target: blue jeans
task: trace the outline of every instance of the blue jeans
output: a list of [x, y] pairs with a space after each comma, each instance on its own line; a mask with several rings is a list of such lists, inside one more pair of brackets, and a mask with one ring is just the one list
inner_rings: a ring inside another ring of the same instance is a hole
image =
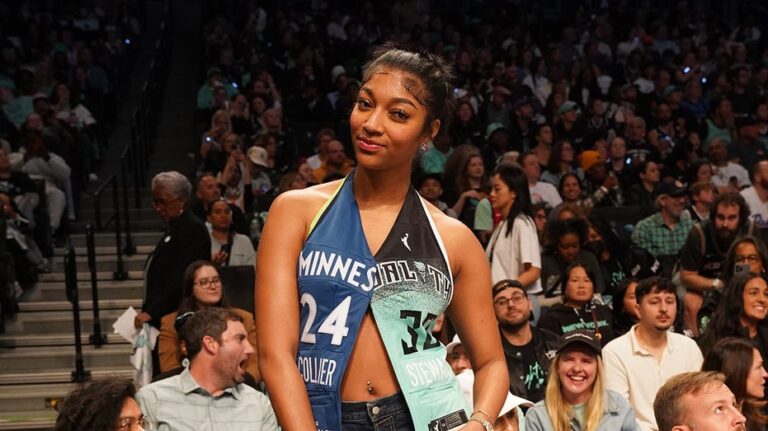
[[367, 402], [342, 402], [341, 414], [342, 430], [347, 431], [414, 431], [413, 424], [405, 399], [400, 392], [386, 397]]

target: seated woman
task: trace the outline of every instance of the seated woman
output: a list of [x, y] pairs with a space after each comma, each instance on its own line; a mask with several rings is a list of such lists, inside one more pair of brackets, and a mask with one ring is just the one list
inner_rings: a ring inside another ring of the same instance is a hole
[[235, 232], [232, 226], [232, 210], [227, 202], [220, 200], [212, 203], [208, 209], [207, 219], [211, 227], [210, 233], [211, 243], [211, 260], [215, 265], [230, 266], [236, 266], [255, 265], [256, 259], [256, 253], [249, 237]]
[[702, 352], [705, 357], [718, 341], [726, 337], [738, 337], [750, 340], [760, 352], [764, 361], [768, 347], [768, 328], [759, 324], [768, 315], [768, 284], [763, 276], [751, 272], [749, 273], [735, 275], [726, 286], [716, 309], [700, 340]]
[[[165, 373], [181, 368], [184, 357], [184, 351], [175, 325], [177, 320], [181, 320], [178, 324], [183, 325], [181, 321], [186, 317], [186, 313], [194, 312], [200, 309], [213, 306], [227, 308], [228, 303], [222, 292], [222, 284], [217, 270], [210, 262], [200, 260], [192, 263], [187, 267], [184, 276], [182, 301], [178, 311], [165, 315], [161, 320], [161, 328], [158, 348], [161, 371]], [[256, 335], [253, 315], [250, 312], [234, 307], [228, 307], [242, 319], [248, 334], [248, 341], [256, 350]], [[246, 371], [257, 383], [260, 379], [257, 355], [251, 354], [248, 360]], [[246, 383], [250, 382], [247, 378]]]
[[613, 323], [614, 332], [617, 337], [629, 331], [639, 320], [639, 313], [637, 309], [637, 303], [635, 294], [635, 290], [639, 280], [632, 278], [626, 278], [619, 283], [616, 289], [615, 294], [612, 299]]
[[579, 218], [561, 220], [552, 220], [547, 224], [545, 234], [545, 251], [542, 255], [542, 261], [541, 282], [546, 300], [539, 302], [548, 306], [558, 302], [562, 292], [563, 278], [564, 271], [569, 264], [578, 260], [584, 264], [595, 275], [592, 279], [595, 284], [595, 292], [602, 293], [604, 289], [603, 275], [595, 255], [581, 248], [587, 241], [588, 226], [584, 220]]
[[613, 317], [610, 308], [593, 300], [594, 288], [593, 280], [594, 276], [592, 272], [584, 263], [577, 260], [569, 264], [562, 277], [565, 282], [563, 297], [563, 303], [554, 304], [540, 319], [538, 323], [539, 328], [547, 329], [561, 335], [566, 335], [577, 330], [590, 330], [604, 346], [615, 337], [612, 325]]
[[[768, 268], [768, 252], [764, 246], [763, 242], [752, 236], [745, 236], [735, 239], [729, 249], [723, 262], [720, 278], [726, 286], [736, 273], [749, 272], [765, 276]], [[698, 313], [697, 318], [699, 326], [703, 331], [709, 323], [713, 314], [722, 298], [723, 291], [719, 290], [712, 290], [705, 298], [701, 308]]]
[[564, 337], [564, 341], [550, 368], [545, 400], [539, 401], [526, 414], [525, 429], [531, 431], [574, 431], [578, 430], [599, 431], [632, 431], [639, 430], [633, 411], [626, 400], [619, 394], [604, 388], [603, 368], [600, 342], [592, 331], [574, 331]]
[[764, 401], [765, 395], [765, 381], [768, 375], [763, 365], [763, 360], [759, 351], [747, 340], [734, 337], [727, 337], [720, 340], [714, 345], [705, 358], [702, 367], [702, 371], [716, 371], [725, 375], [725, 383], [734, 395], [742, 413], [746, 418], [747, 430], [764, 431], [768, 422], [768, 417], [765, 413], [766, 402]]
[[69, 393], [60, 406], [54, 429], [56, 431], [92, 430], [97, 431], [130, 431], [140, 429], [153, 430], [150, 418], [144, 417], [135, 399], [136, 389], [133, 383], [129, 380], [106, 378], [93, 381]]

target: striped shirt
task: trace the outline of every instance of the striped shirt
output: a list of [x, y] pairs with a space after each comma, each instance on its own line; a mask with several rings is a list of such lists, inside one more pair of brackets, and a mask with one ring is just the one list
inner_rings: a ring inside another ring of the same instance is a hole
[[199, 386], [186, 367], [182, 373], [145, 386], [138, 392], [136, 398], [144, 415], [152, 419], [158, 431], [173, 430], [205, 431], [222, 430], [232, 431], [245, 430], [279, 430], [276, 417], [267, 396], [244, 384], [240, 384], [225, 390], [221, 396], [214, 397]]

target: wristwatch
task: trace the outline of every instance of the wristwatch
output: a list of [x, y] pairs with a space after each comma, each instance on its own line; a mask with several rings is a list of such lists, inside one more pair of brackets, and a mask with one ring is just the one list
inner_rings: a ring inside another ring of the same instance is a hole
[[494, 431], [494, 427], [492, 423], [488, 420], [484, 418], [480, 417], [476, 415], [472, 415], [469, 419], [469, 421], [474, 421], [479, 423], [483, 426], [486, 431]]

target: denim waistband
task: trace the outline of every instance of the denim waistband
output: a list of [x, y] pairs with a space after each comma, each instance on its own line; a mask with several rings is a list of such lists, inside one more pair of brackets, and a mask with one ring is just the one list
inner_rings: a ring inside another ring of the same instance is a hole
[[404, 415], [409, 418], [410, 415], [406, 401], [402, 393], [399, 392], [391, 395], [370, 401], [356, 402], [341, 402], [342, 421], [369, 421], [376, 422], [388, 416], [399, 416]]

